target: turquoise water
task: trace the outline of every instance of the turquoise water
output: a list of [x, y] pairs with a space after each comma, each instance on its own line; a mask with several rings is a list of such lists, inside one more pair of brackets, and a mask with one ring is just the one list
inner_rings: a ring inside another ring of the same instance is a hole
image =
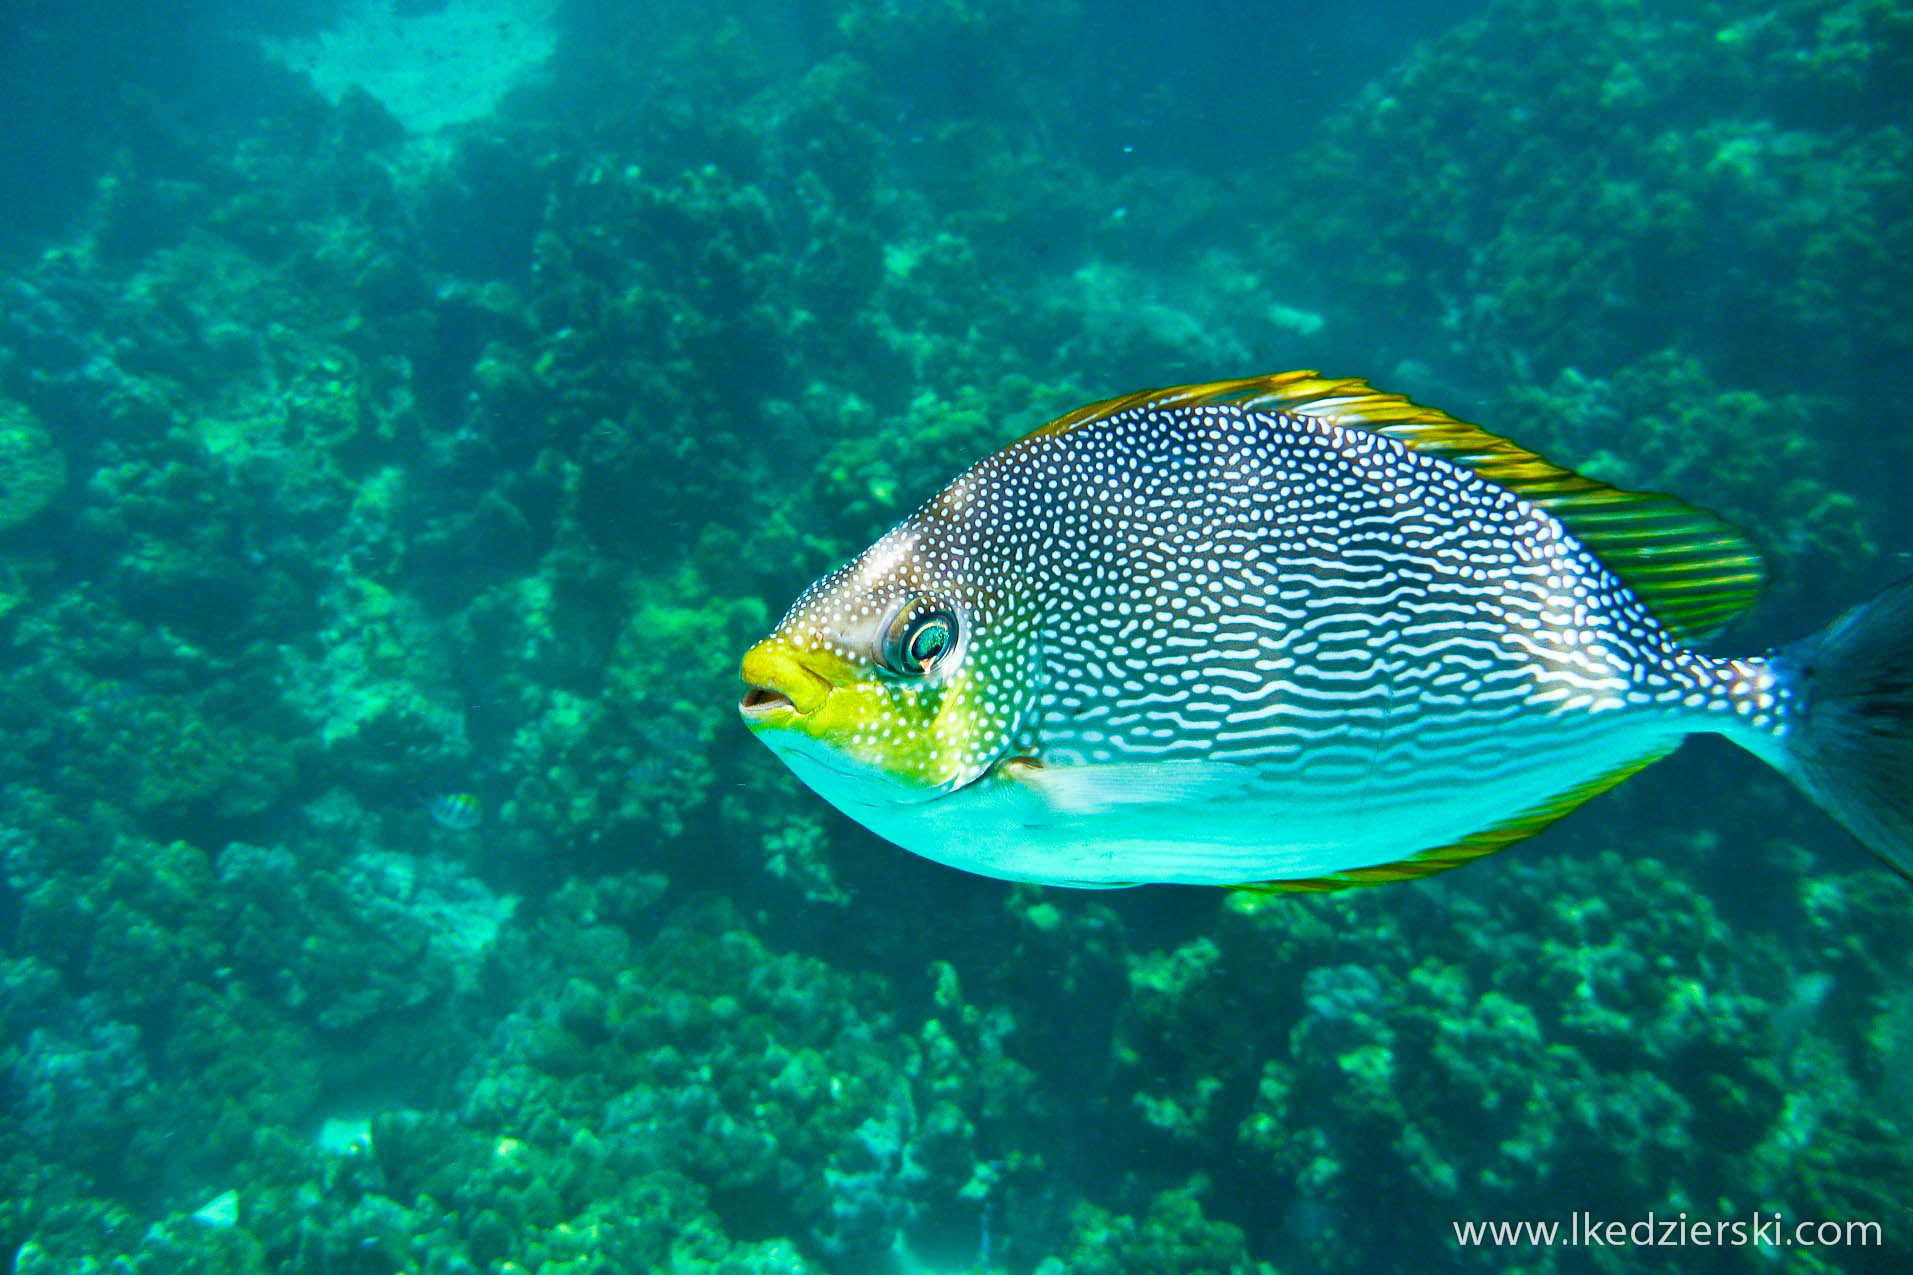
[[[24, 1272], [1075, 1274], [1437, 1271], [1905, 1271], [1913, 1260], [1913, 893], [1771, 771], [1723, 743], [1698, 741], [1530, 842], [1440, 879], [1304, 899], [1161, 887], [1092, 894], [956, 874], [873, 839], [800, 786], [736, 721], [737, 661], [795, 595], [980, 456], [1078, 404], [1139, 388], [1312, 366], [1414, 395], [1614, 483], [1675, 492], [1744, 528], [1769, 562], [1766, 596], [1715, 648], [1745, 654], [1798, 636], [1913, 570], [1904, 477], [1913, 461], [1913, 8], [1887, 0], [1266, 4], [649, 4], [548, 0], [125, 4], [94, 0], [0, 17], [0, 1258]], [[1463, 1243], [1457, 1225], [1555, 1223], [1554, 1242]]]

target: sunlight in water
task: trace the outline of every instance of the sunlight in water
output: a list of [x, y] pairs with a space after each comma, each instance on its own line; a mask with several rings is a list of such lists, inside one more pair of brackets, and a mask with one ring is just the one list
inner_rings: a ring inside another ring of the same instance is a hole
[[501, 98], [547, 60], [556, 40], [549, 23], [554, 0], [450, 0], [434, 12], [400, 15], [392, 0], [363, 0], [344, 9], [337, 24], [312, 37], [265, 40], [269, 56], [309, 76], [317, 89], [335, 103], [353, 86], [372, 95], [413, 133], [425, 133], [490, 116]]

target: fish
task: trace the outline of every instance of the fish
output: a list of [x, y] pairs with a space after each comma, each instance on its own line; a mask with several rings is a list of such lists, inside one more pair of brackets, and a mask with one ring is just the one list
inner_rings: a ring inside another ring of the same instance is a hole
[[433, 820], [443, 827], [455, 831], [466, 831], [476, 827], [481, 822], [482, 808], [479, 799], [469, 792], [439, 793], [424, 799], [423, 804]]
[[628, 787], [643, 789], [661, 784], [682, 773], [700, 751], [702, 741], [695, 726], [680, 717], [666, 716], [657, 720], [656, 726], [647, 734], [645, 751], [625, 770], [625, 781]]
[[882, 838], [941, 864], [1000, 879], [1096, 889], [1164, 882], [1306, 893], [1414, 879], [1475, 861], [1527, 837], [1701, 733], [1721, 734], [1776, 768], [1903, 877], [1913, 872], [1913, 580], [1903, 581], [1804, 639], [1754, 656], [1713, 656], [1700, 648], [1761, 595], [1765, 568], [1750, 542], [1718, 518], [1669, 495], [1628, 491], [1560, 467], [1508, 439], [1360, 380], [1295, 372], [1134, 393], [1074, 410], [974, 464], [855, 558], [811, 584], [741, 661], [743, 723], [813, 791]]

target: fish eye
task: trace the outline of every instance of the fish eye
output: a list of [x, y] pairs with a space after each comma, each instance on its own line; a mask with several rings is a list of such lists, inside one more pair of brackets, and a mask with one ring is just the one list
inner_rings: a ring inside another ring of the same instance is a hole
[[958, 621], [953, 608], [919, 602], [901, 607], [888, 625], [880, 661], [892, 673], [909, 677], [924, 676], [931, 672], [953, 652], [957, 645]]

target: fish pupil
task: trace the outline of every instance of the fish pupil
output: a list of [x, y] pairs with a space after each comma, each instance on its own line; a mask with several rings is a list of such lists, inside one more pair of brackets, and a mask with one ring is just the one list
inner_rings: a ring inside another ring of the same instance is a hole
[[905, 650], [909, 659], [917, 668], [927, 671], [948, 649], [951, 637], [951, 628], [948, 620], [940, 616], [931, 616], [918, 621], [909, 632], [905, 645]]

